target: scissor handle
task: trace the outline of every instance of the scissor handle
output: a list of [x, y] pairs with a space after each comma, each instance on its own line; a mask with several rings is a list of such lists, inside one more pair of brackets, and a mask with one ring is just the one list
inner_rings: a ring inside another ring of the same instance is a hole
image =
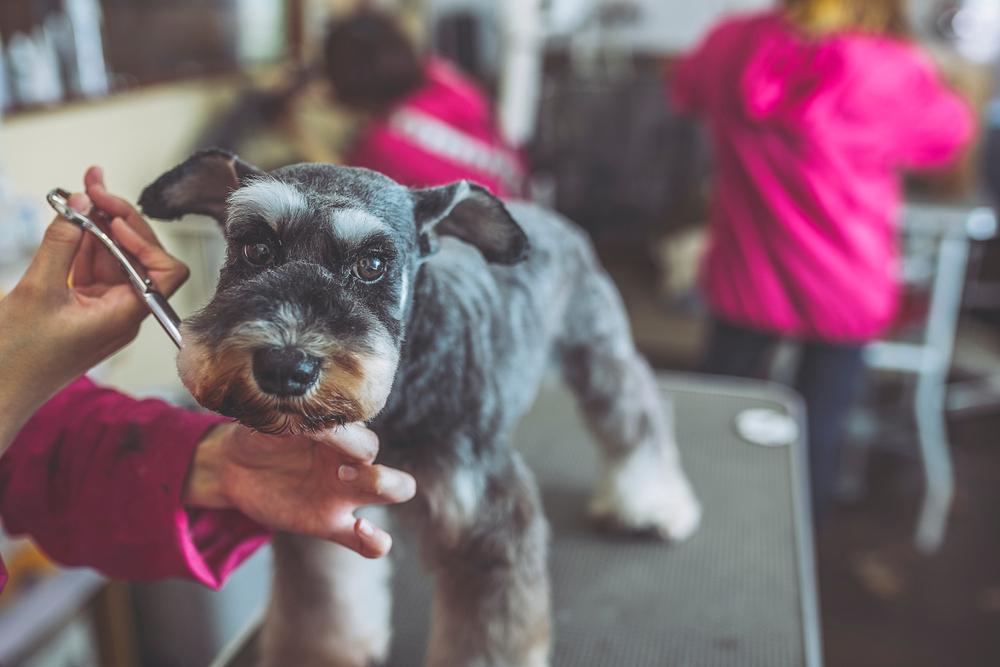
[[47, 195], [47, 200], [59, 215], [97, 237], [98, 239], [117, 260], [136, 290], [143, 294], [154, 288], [151, 283], [134, 265], [131, 260], [111, 237], [86, 215], [72, 209], [69, 205], [69, 193], [57, 187]]
[[151, 280], [135, 266], [130, 258], [111, 237], [86, 215], [72, 209], [69, 205], [70, 193], [60, 188], [56, 188], [49, 192], [46, 198], [51, 207], [62, 217], [97, 237], [118, 262], [134, 288], [139, 294], [162, 327], [177, 347], [182, 346], [179, 327], [180, 319], [167, 300], [155, 287]]

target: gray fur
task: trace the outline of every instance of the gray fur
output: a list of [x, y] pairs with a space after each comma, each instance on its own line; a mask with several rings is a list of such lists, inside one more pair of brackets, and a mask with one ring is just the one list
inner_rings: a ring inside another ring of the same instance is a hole
[[[560, 216], [529, 203], [502, 203], [467, 183], [413, 192], [373, 172], [332, 166], [300, 165], [275, 171], [270, 177], [294, 185], [307, 199], [310, 213], [277, 228], [287, 257], [282, 265], [253, 273], [239, 263], [239, 230], [253, 221], [228, 219], [225, 229], [232, 247], [213, 302], [188, 322], [186, 334], [207, 350], [226, 355], [247, 354], [247, 349], [224, 347], [228, 336], [251, 321], [266, 322], [265, 331], [278, 326], [278, 306], [293, 304], [302, 317], [301, 331], [369, 352], [374, 338], [390, 344], [398, 355], [392, 387], [380, 412], [365, 416], [380, 438], [382, 462], [410, 471], [418, 481], [418, 498], [400, 508], [401, 515], [420, 532], [426, 566], [437, 577], [428, 665], [435, 667], [542, 667], [549, 662], [551, 620], [546, 560], [548, 531], [534, 479], [510, 444], [511, 432], [532, 403], [549, 364], [558, 362], [603, 450], [604, 470], [592, 510], [598, 518], [631, 530], [652, 530], [668, 538], [683, 539], [695, 529], [701, 512], [680, 467], [670, 421], [648, 366], [635, 350], [620, 297], [598, 263], [585, 234]], [[330, 665], [360, 666], [378, 650], [331, 655], [330, 647], [350, 645], [354, 624], [336, 618], [365, 616], [366, 599], [343, 599], [340, 578], [357, 575], [323, 567], [332, 546], [284, 536], [276, 539], [275, 589], [265, 635], [263, 663], [272, 667], [291, 664], [288, 652]], [[326, 229], [338, 208], [365, 211], [383, 221], [391, 234], [393, 268], [377, 289], [361, 289], [343, 277], [339, 250]], [[303, 609], [330, 629], [324, 636], [300, 617]], [[306, 426], [321, 427], [336, 415], [316, 415]], [[166, 179], [176, 190], [183, 173]], [[246, 201], [240, 200], [240, 216], [247, 216]], [[171, 212], [184, 206], [170, 201]], [[296, 338], [271, 332], [273, 338]]]

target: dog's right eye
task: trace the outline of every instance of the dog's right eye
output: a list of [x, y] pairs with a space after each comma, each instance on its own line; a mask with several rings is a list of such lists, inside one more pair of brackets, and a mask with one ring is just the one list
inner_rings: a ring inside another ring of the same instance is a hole
[[262, 267], [271, 263], [275, 257], [271, 246], [266, 243], [259, 242], [257, 243], [248, 243], [243, 246], [243, 254], [246, 260], [253, 266]]

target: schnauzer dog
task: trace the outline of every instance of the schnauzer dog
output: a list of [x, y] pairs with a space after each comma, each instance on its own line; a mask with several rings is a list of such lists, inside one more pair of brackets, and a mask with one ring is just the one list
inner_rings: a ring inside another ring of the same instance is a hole
[[[413, 190], [370, 170], [313, 164], [293, 165], [267, 174], [220, 150], [197, 153], [146, 188], [139, 202], [148, 215], [169, 220], [191, 212], [212, 215], [222, 226], [229, 252], [212, 302], [185, 322], [178, 368], [185, 385], [202, 405], [264, 432], [312, 430], [364, 420], [379, 434], [383, 461], [411, 472], [418, 481], [418, 498], [400, 508], [407, 522], [419, 528], [426, 565], [436, 578], [428, 664], [437, 667], [541, 667], [549, 664], [551, 646], [546, 523], [533, 477], [509, 442], [512, 430], [533, 402], [550, 361], [557, 362], [603, 452], [603, 471], [590, 510], [596, 518], [627, 530], [652, 531], [676, 541], [688, 537], [699, 524], [700, 507], [681, 468], [671, 421], [648, 365], [635, 350], [621, 300], [583, 233], [562, 217], [526, 202], [501, 202], [479, 186], [463, 181], [440, 187]], [[289, 535], [276, 536], [274, 586], [262, 636], [262, 662], [270, 667], [329, 665], [359, 667], [384, 660], [389, 648], [390, 597], [387, 562], [366, 560], [336, 545]]]

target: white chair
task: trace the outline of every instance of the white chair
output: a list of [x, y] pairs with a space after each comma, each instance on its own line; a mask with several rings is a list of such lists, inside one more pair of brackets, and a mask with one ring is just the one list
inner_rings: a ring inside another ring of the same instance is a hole
[[920, 550], [929, 553], [936, 551], [943, 542], [954, 491], [954, 476], [945, 417], [945, 396], [962, 299], [971, 241], [989, 239], [996, 235], [997, 221], [991, 208], [911, 204], [904, 209], [902, 224], [904, 241], [903, 282], [906, 286], [926, 289], [928, 297], [926, 313], [916, 327], [911, 328], [907, 337], [871, 343], [865, 351], [866, 364], [873, 369], [915, 374], [916, 380], [913, 402], [920, 453], [925, 475], [926, 486], [915, 535], [915, 543]]

